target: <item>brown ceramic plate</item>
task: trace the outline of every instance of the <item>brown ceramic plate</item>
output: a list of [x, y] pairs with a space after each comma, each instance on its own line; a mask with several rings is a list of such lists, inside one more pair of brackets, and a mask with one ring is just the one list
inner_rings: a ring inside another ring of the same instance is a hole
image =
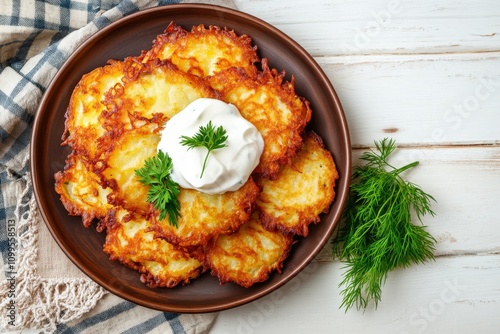
[[[328, 240], [337, 224], [347, 193], [351, 160], [349, 135], [345, 117], [339, 100], [327, 77], [309, 54], [288, 36], [269, 24], [247, 14], [226, 8], [208, 5], [168, 5], [138, 12], [111, 24], [94, 35], [75, 51], [58, 72], [44, 95], [35, 119], [31, 145], [31, 167], [34, 190], [41, 213], [51, 233], [66, 255], [88, 276], [109, 291], [125, 299], [144, 306], [160, 310], [187, 313], [219, 311], [247, 303], [265, 295], [282, 286], [300, 272], [317, 254]], [[322, 136], [328, 149], [332, 152], [340, 175], [336, 189], [337, 195], [329, 213], [322, 216], [322, 221], [311, 228], [309, 236], [295, 244], [289, 257], [285, 262], [282, 274], [274, 273], [267, 281], [246, 289], [231, 283], [220, 286], [217, 278], [206, 273], [188, 285], [171, 289], [150, 289], [140, 282], [139, 273], [109, 259], [102, 250], [105, 234], [96, 232], [94, 227], [85, 230], [79, 217], [69, 217], [54, 190], [54, 173], [63, 168], [69, 149], [60, 145], [64, 127], [66, 109], [73, 89], [83, 75], [100, 66], [104, 65], [109, 58], [122, 59], [128, 56], [139, 55], [142, 50], [149, 49], [155, 36], [163, 31], [172, 20], [186, 29], [198, 24], [213, 25], [234, 29], [237, 34], [248, 34], [258, 48], [260, 57], [268, 57], [270, 66], [280, 70], [286, 70], [288, 80], [295, 75], [297, 93], [311, 101], [313, 115], [310, 127]]]

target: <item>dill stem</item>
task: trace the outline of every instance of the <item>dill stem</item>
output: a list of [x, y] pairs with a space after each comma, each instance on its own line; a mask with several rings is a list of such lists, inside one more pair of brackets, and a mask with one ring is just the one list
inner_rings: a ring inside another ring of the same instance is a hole
[[412, 168], [418, 165], [419, 163], [419, 161], [415, 161], [402, 167], [397, 169], [392, 166], [391, 167], [395, 169], [390, 173], [394, 173], [392, 174], [397, 175], [407, 170], [408, 169]]

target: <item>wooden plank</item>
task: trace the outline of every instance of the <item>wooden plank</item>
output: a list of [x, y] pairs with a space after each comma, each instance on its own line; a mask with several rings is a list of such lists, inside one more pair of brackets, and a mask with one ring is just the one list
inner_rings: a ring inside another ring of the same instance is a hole
[[500, 139], [500, 131], [498, 127], [484, 126], [488, 124], [500, 124], [500, 53], [486, 55], [478, 54], [450, 55], [329, 57], [317, 58], [336, 90], [342, 103], [348, 121], [352, 144], [356, 146], [367, 146], [376, 139], [389, 135], [397, 139], [401, 144], [416, 143], [432, 145], [466, 143], [497, 143]]
[[[420, 165], [402, 175], [404, 178], [421, 186], [424, 191], [432, 195], [437, 201], [431, 205], [436, 215], [424, 217], [423, 224], [427, 227], [427, 231], [437, 239], [436, 256], [452, 256], [472, 254], [500, 253], [500, 246], [499, 242], [500, 228], [497, 209], [500, 197], [500, 146], [485, 147], [466, 146], [464, 147], [421, 147], [399, 149], [395, 152], [392, 161], [395, 166], [403, 166], [416, 160], [420, 161]], [[317, 257], [317, 261], [332, 261], [331, 254], [331, 248], [328, 244]], [[359, 160], [359, 155], [366, 150], [355, 150], [353, 164], [362, 164]]]
[[345, 313], [343, 309], [339, 309], [341, 301], [339, 284], [342, 278], [343, 269], [340, 263], [313, 263], [287, 285], [267, 296], [254, 302], [235, 309], [224, 311], [219, 314], [211, 333], [215, 334], [238, 333], [282, 333], [285, 328], [287, 333], [381, 333], [492, 333], [497, 331], [500, 326], [498, 311], [500, 307], [500, 285], [497, 278], [500, 277], [500, 254], [480, 256], [440, 257], [437, 261], [390, 273], [382, 292], [382, 299], [377, 309], [370, 307], [364, 312], [352, 309]]
[[259, 0], [248, 1], [234, 0], [238, 9], [258, 17], [272, 24], [293, 38], [315, 56], [357, 54], [412, 54], [479, 52], [499, 51], [500, 47], [500, 7], [496, 0], [486, 0], [471, 2], [466, 0], [442, 2], [425, 0], [414, 3], [402, 0], [346, 1], [317, 0], [313, 1], [290, 0], [286, 2]]

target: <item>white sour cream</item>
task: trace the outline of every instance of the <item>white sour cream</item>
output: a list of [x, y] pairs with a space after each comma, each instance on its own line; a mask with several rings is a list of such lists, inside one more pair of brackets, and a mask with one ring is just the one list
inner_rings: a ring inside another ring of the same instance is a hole
[[[264, 142], [260, 133], [254, 125], [242, 117], [235, 106], [216, 99], [202, 98], [194, 101], [168, 121], [162, 133], [157, 149], [167, 153], [171, 157], [173, 165], [171, 173], [172, 180], [179, 184], [183, 188], [195, 189], [208, 194], [219, 194], [229, 191], [235, 191], [245, 184], [252, 172], [258, 164], [264, 147]], [[227, 138], [226, 147], [213, 150], [209, 154], [205, 169], [201, 178], [203, 163], [208, 150], [204, 147], [197, 147], [188, 150], [188, 146], [181, 145], [181, 136], [191, 137], [199, 132], [199, 127], [207, 125], [210, 120], [215, 128], [222, 126], [226, 131]]]

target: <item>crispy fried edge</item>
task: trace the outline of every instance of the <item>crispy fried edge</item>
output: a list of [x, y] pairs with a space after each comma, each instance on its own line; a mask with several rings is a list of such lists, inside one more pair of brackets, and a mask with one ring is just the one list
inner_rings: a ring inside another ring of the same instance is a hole
[[[116, 67], [123, 72], [123, 62], [110, 59], [106, 65], [97, 68], [88, 73], [84, 74], [80, 80], [77, 84], [73, 91], [67, 108], [65, 114], [65, 128], [61, 138], [62, 142], [61, 146], [62, 145], [69, 145], [73, 151], [86, 156], [89, 157], [88, 150], [86, 147], [75, 147], [75, 141], [72, 136], [75, 132], [71, 132], [72, 127], [71, 124], [75, 116], [70, 112], [75, 98], [75, 91], [82, 89], [82, 86], [86, 79], [95, 75], [99, 72], [99, 76]], [[104, 91], [104, 96], [106, 93]]]
[[[67, 197], [66, 192], [64, 189], [64, 181], [66, 174], [69, 172], [76, 162], [77, 157], [73, 154], [69, 155], [66, 161], [66, 164], [63, 171], [59, 171], [54, 174], [55, 184], [55, 190], [60, 196], [61, 202], [70, 216], [81, 216], [84, 227], [88, 228], [96, 218], [98, 222], [96, 229], [100, 232], [104, 230], [106, 225], [106, 215], [99, 214], [99, 210], [95, 210], [87, 211], [77, 205]], [[94, 174], [87, 176], [91, 178], [95, 176], [96, 185], [99, 184], [97, 175], [95, 175], [86, 165], [88, 172]], [[84, 160], [80, 163], [86, 164]]]
[[249, 64], [244, 67], [240, 67], [248, 73], [255, 73], [258, 69], [253, 65], [261, 60], [260, 59], [257, 54], [257, 46], [252, 46], [252, 39], [247, 34], [237, 35], [234, 30], [231, 30], [226, 27], [222, 28], [214, 25], [209, 25], [207, 29], [204, 24], [193, 26], [190, 31], [188, 31], [171, 21], [165, 30], [163, 34], [158, 35], [153, 42], [151, 50], [144, 54], [143, 59], [147, 61], [158, 57], [165, 43], [175, 43], [177, 40], [187, 38], [194, 35], [194, 36], [207, 34], [220, 35], [228, 38], [244, 51], [243, 54], [243, 58], [249, 60]]
[[[154, 275], [145, 268], [145, 266], [130, 259], [112, 254], [105, 249], [108, 242], [108, 238], [112, 237], [114, 232], [121, 224], [116, 217], [117, 209], [114, 209], [109, 211], [107, 218], [106, 232], [107, 232], [105, 245], [103, 247], [104, 252], [109, 255], [111, 261], [116, 261], [140, 273], [140, 281], [150, 288], [156, 288], [161, 287], [172, 288], [181, 285], [189, 284], [193, 280], [200, 276], [206, 270], [203, 264], [203, 262], [187, 253], [182, 250], [176, 248], [176, 251], [183, 253], [192, 258], [200, 262], [200, 266], [194, 270], [190, 271], [189, 276], [179, 280], [173, 280], [166, 282], [162, 279]], [[126, 222], [131, 220], [131, 212], [122, 219]], [[176, 247], [173, 244], [172, 247]], [[163, 240], [164, 242], [168, 241]]]

